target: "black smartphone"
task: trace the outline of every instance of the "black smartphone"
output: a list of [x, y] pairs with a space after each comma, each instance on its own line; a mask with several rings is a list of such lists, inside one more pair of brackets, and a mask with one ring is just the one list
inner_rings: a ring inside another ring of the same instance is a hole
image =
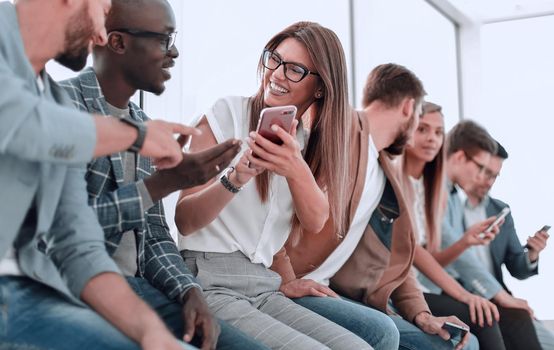
[[[548, 232], [551, 227], [552, 226], [546, 225], [545, 225], [540, 229], [537, 231], [539, 232], [541, 231]], [[530, 248], [528, 244], [527, 243], [524, 247], [525, 249], [529, 249]]]
[[456, 344], [458, 344], [462, 340], [469, 330], [465, 327], [449, 322], [445, 322], [442, 327], [444, 329], [448, 331], [450, 335], [450, 340], [451, 340]]

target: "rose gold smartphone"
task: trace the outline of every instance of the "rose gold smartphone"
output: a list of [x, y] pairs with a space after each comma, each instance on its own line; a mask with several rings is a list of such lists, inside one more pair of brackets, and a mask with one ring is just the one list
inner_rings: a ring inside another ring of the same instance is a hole
[[261, 111], [257, 129], [258, 134], [276, 144], [281, 145], [283, 142], [271, 128], [274, 124], [282, 128], [286, 131], [290, 133], [293, 120], [295, 119], [297, 108], [292, 105], [287, 105], [285, 106], [271, 107], [265, 108]]

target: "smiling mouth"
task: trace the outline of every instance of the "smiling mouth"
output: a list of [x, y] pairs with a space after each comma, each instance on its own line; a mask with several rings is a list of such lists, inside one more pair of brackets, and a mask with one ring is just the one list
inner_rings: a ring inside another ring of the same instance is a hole
[[162, 69], [168, 70], [169, 72], [169, 69], [173, 68], [175, 66], [175, 62], [174, 61], [170, 61], [167, 63], [162, 65]]
[[285, 88], [279, 85], [272, 81], [271, 80], [269, 85], [271, 92], [281, 95], [288, 93], [290, 91]]

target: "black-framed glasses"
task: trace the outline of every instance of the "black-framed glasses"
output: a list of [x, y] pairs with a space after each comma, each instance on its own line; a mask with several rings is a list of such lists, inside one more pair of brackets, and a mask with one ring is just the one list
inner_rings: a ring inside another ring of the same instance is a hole
[[298, 63], [284, 61], [278, 54], [271, 50], [265, 49], [262, 55], [262, 63], [264, 67], [270, 70], [277, 70], [282, 64], [284, 69], [284, 74], [287, 79], [293, 82], [299, 82], [305, 78], [309, 74], [320, 76], [317, 72], [312, 72], [302, 65]]
[[485, 165], [480, 163], [466, 153], [464, 152], [466, 159], [470, 160], [472, 162], [478, 167], [479, 173], [483, 173], [486, 169], [486, 167]]
[[170, 50], [175, 44], [177, 32], [167, 33], [162, 33], [149, 31], [145, 31], [133, 29], [124, 28], [114, 29], [109, 32], [119, 32], [128, 34], [134, 36], [138, 37], [151, 38], [157, 38], [161, 39], [162, 48], [164, 48], [166, 53], [170, 51]]

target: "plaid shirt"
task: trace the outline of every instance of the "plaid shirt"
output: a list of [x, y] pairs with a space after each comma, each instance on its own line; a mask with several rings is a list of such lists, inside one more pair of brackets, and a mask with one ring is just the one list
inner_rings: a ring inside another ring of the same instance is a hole
[[[137, 245], [138, 267], [137, 276], [145, 278], [155, 287], [163, 292], [172, 300], [177, 300], [191, 287], [200, 287], [186, 266], [169, 232], [169, 228], [166, 222], [162, 203], [159, 201], [146, 211], [143, 207], [143, 201], [136, 183], [124, 184], [122, 153], [117, 153], [110, 156], [94, 159], [88, 166], [86, 177], [90, 204], [95, 211], [105, 234], [107, 251], [112, 255], [120, 242], [124, 232], [131, 230], [135, 232]], [[97, 114], [108, 115], [108, 108], [93, 68], [88, 68], [74, 78], [59, 83], [68, 93], [78, 109]], [[136, 169], [137, 182], [146, 178], [154, 171], [150, 159], [137, 154]], [[131, 118], [142, 122], [149, 119], [138, 106], [131, 102], [129, 104]]]

